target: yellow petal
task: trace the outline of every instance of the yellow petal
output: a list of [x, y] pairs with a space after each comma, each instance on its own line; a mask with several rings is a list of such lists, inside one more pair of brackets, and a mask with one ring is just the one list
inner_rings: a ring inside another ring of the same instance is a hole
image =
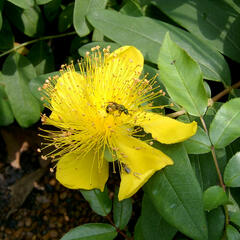
[[134, 194], [143, 186], [154, 173], [159, 170], [168, 165], [172, 165], [173, 161], [166, 155], [162, 152], [150, 146], [144, 142], [138, 139], [128, 136], [123, 135], [115, 137], [115, 143], [119, 151], [119, 160], [126, 164], [123, 168], [121, 172], [121, 180], [118, 198], [121, 200], [131, 197]]
[[[51, 104], [52, 112], [50, 116], [51, 119], [55, 121], [74, 122], [72, 121], [78, 122], [79, 119], [74, 118], [72, 117], [73, 115], [72, 110], [77, 108], [83, 102], [81, 94], [84, 87], [84, 79], [82, 75], [74, 71], [70, 71], [60, 75], [62, 76], [57, 79], [57, 82], [54, 88], [54, 90], [51, 96]], [[58, 119], [60, 115], [61, 119]]]
[[121, 60], [119, 65], [114, 69], [112, 69], [112, 73], [116, 72], [118, 75], [120, 67], [126, 71], [126, 69], [134, 70], [139, 72], [138, 77], [141, 73], [143, 68], [144, 63], [144, 59], [142, 53], [136, 48], [132, 46], [124, 46], [118, 49], [117, 49], [113, 52], [107, 57], [106, 62], [111, 62], [109, 61], [115, 59], [119, 59]]
[[70, 153], [65, 155], [61, 158], [57, 164], [56, 177], [59, 182], [63, 185], [68, 188], [75, 189], [84, 189], [89, 190], [97, 188], [103, 191], [106, 182], [108, 178], [108, 162], [104, 160], [100, 170], [98, 166], [98, 159], [93, 160], [93, 155], [92, 151], [83, 158], [78, 158], [79, 154]]
[[168, 117], [153, 113], [149, 112], [145, 114], [145, 120], [138, 123], [137, 124], [144, 128], [145, 132], [150, 133], [151, 133], [153, 138], [160, 142], [165, 144], [169, 144], [181, 142], [191, 137], [196, 134], [197, 128], [197, 124], [194, 120], [192, 123], [184, 123]]

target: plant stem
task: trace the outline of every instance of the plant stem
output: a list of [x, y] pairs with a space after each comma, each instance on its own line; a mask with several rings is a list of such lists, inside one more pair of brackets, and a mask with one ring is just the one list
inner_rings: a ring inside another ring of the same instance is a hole
[[[224, 183], [223, 180], [222, 176], [218, 163], [217, 159], [214, 145], [211, 143], [211, 151], [215, 166], [218, 176], [220, 184], [224, 191], [225, 192], [226, 192], [226, 188]], [[225, 217], [225, 225], [227, 226], [229, 223], [229, 217], [228, 210], [226, 206], [227, 205], [224, 205]], [[208, 133], [208, 128], [207, 130], [206, 124], [202, 116], [200, 116], [200, 119], [203, 127], [206, 133], [207, 134], [210, 141], [211, 142], [211, 140]]]
[[119, 233], [126, 239], [128, 240], [132, 240], [132, 238], [130, 238], [116, 226], [109, 215], [106, 216], [107, 219], [111, 224], [117, 231]]
[[217, 101], [221, 98], [227, 94], [233, 89], [239, 88], [240, 86], [240, 81], [238, 81], [238, 82], [231, 86], [227, 88], [218, 94], [213, 97], [212, 99], [215, 103]]
[[2, 57], [8, 54], [21, 48], [33, 43], [40, 41], [52, 39], [59, 38], [72, 35], [76, 34], [75, 30], [74, 32], [70, 32], [62, 34], [56, 35], [47, 36], [41, 37], [40, 38], [31, 40], [27, 42], [25, 42], [7, 51], [2, 53], [1, 55], [0, 53], [0, 57]]
[[[224, 191], [226, 190], [225, 187], [223, 180], [222, 175], [220, 171], [220, 170], [217, 160], [215, 149], [214, 145], [211, 144], [211, 151], [214, 162], [217, 172], [221, 187], [225, 190]], [[208, 132], [208, 128], [207, 130], [206, 124], [202, 116], [200, 116], [200, 119], [202, 124], [205, 131], [208, 136], [208, 137], [211, 142]]]

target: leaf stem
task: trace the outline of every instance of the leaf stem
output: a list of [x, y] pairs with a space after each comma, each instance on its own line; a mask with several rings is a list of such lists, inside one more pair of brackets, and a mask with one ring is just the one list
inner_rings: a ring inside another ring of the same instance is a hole
[[106, 216], [107, 219], [111, 224], [117, 231], [119, 233], [126, 239], [128, 240], [132, 240], [133, 239], [129, 237], [116, 226], [109, 215]]
[[70, 32], [56, 35], [46, 36], [31, 40], [23, 43], [10, 49], [9, 50], [4, 52], [1, 55], [0, 53], [0, 58], [8, 54], [21, 48], [33, 43], [40, 41], [52, 39], [59, 38], [72, 35], [76, 34], [75, 30], [74, 32]]

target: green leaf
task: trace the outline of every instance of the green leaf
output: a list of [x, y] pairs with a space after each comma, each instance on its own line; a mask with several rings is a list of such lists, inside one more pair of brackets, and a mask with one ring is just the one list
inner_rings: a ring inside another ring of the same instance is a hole
[[211, 98], [211, 89], [209, 85], [205, 80], [204, 82], [203, 82], [206, 93], [208, 98]]
[[139, 217], [135, 226], [134, 231], [134, 240], [145, 240], [144, 235], [143, 237], [142, 223], [141, 225], [142, 217]]
[[203, 84], [202, 74], [198, 65], [187, 53], [171, 40], [169, 34], [167, 33], [162, 44], [159, 55], [158, 66], [160, 70], [160, 75], [161, 79], [165, 86], [171, 98], [178, 104], [182, 105], [191, 115], [198, 116], [202, 116], [206, 110], [208, 102], [207, 96]]
[[125, 4], [120, 10], [121, 13], [127, 15], [136, 17], [143, 16], [143, 13], [139, 4], [133, 0], [128, 0]]
[[75, 2], [74, 9], [73, 24], [76, 31], [79, 36], [81, 37], [85, 36], [89, 34], [91, 30], [91, 28], [86, 19], [86, 15], [91, 11], [95, 11], [97, 9], [104, 9], [106, 5], [107, 1], [108, 0], [76, 0]]
[[193, 59], [199, 63], [205, 79], [224, 82], [226, 85], [230, 85], [231, 80], [230, 72], [227, 64], [222, 55], [212, 49], [202, 41], [185, 31], [166, 23], [153, 19], [145, 17], [135, 17], [127, 16], [111, 10], [99, 10], [90, 13], [87, 17], [91, 24], [102, 32], [105, 36], [122, 45], [132, 45], [138, 48], [143, 54], [145, 59], [153, 63], [157, 64], [159, 50], [166, 32], [170, 32], [172, 39], [190, 55]]
[[74, 3], [69, 3], [71, 4], [68, 4], [66, 8], [62, 11], [59, 17], [58, 24], [58, 28], [59, 32], [63, 32], [70, 28], [72, 26], [73, 22], [73, 15]]
[[52, 1], [53, 0], [36, 0], [36, 3], [39, 5], [47, 4], [48, 3]]
[[103, 216], [107, 216], [110, 212], [112, 207], [112, 202], [109, 198], [108, 195], [108, 191], [106, 187], [103, 193], [101, 191], [97, 189], [89, 190], [80, 190], [80, 191], [85, 199], [86, 200], [89, 202], [90, 206], [94, 212], [95, 212], [99, 215]]
[[12, 32], [11, 27], [7, 20], [8, 19], [4, 19], [2, 27], [0, 33], [0, 50], [5, 51], [3, 50], [7, 50], [13, 47], [14, 41], [14, 36]]
[[2, 73], [0, 71], [0, 114], [0, 126], [6, 126], [14, 122], [14, 117], [6, 94], [4, 89], [4, 85], [2, 77]]
[[54, 59], [53, 54], [51, 49], [47, 44], [47, 43], [43, 41], [39, 41], [39, 42], [33, 45], [29, 52], [27, 56], [28, 58], [34, 66], [36, 71], [37, 75], [40, 75], [54, 71]]
[[152, 0], [161, 10], [176, 22], [185, 28], [194, 35], [202, 39], [210, 46], [217, 49], [217, 50], [238, 62], [240, 62], [240, 32], [239, 34], [240, 23], [239, 12], [237, 12], [225, 1], [207, 1], [209, 0], [194, 1], [186, 0], [188, 1], [174, 0], [170, 1], [158, 0]]
[[63, 236], [60, 240], [113, 240], [117, 235], [116, 229], [112, 226], [110, 224], [98, 223], [88, 223], [90, 224], [85, 224], [77, 227], [71, 230]]
[[227, 102], [221, 106], [221, 107], [217, 112], [210, 126], [209, 134], [212, 142], [215, 147], [217, 148], [221, 148], [226, 146], [239, 137], [240, 137], [239, 118], [240, 120], [240, 98], [236, 98]]
[[219, 207], [207, 213], [208, 231], [209, 234], [208, 237], [209, 240], [220, 240], [223, 235], [225, 220], [225, 216], [223, 211], [221, 207]]
[[201, 240], [206, 240], [208, 235], [207, 227], [203, 209], [202, 196], [202, 192], [194, 173], [185, 150], [182, 144], [175, 144], [173, 145], [159, 145], [158, 148], [170, 157], [174, 161], [174, 165], [165, 168], [153, 176], [146, 185], [146, 191], [155, 207], [162, 217], [173, 226], [186, 235], [194, 239]]
[[240, 187], [240, 152], [238, 152], [230, 159], [225, 169], [224, 174], [224, 182], [227, 186], [232, 187]]
[[11, 4], [9, 4], [5, 6], [10, 17], [9, 19], [12, 23], [15, 26], [22, 32], [26, 35], [30, 37], [42, 35], [44, 31], [44, 24], [42, 16], [40, 10], [38, 6], [31, 7], [26, 9], [22, 9], [15, 6]]
[[59, 12], [61, 3], [61, 0], [53, 0], [44, 5], [44, 11], [45, 15], [48, 20], [48, 21], [52, 22], [57, 16]]
[[[195, 171], [198, 180], [203, 191], [210, 187], [211, 186], [219, 184], [219, 180], [211, 153], [206, 153], [208, 154], [190, 155], [191, 163]], [[218, 161], [220, 170], [222, 174], [227, 162], [227, 158], [225, 149], [216, 149], [216, 154]]]
[[200, 154], [207, 153], [211, 151], [211, 144], [207, 134], [206, 133], [202, 128], [198, 126], [197, 133], [192, 137], [185, 141], [184, 142], [184, 146], [185, 146], [188, 153], [189, 154]]
[[14, 118], [9, 102], [3, 86], [2, 87], [0, 82], [0, 113], [0, 126], [6, 126], [14, 122]]
[[226, 230], [227, 240], [239, 240], [240, 238], [240, 234], [238, 230], [232, 226], [231, 225], [227, 225]]
[[226, 192], [224, 192], [223, 188], [222, 188], [219, 186], [213, 186], [209, 188], [203, 193], [203, 195], [204, 209], [208, 211], [209, 211], [218, 207], [218, 206], [226, 204], [228, 202], [228, 198], [226, 194]]
[[112, 52], [120, 47], [120, 45], [115, 43], [109, 42], [94, 42], [86, 44], [78, 49], [79, 56], [80, 55], [84, 57], [86, 53], [87, 52], [91, 52], [91, 48], [98, 46], [102, 47], [101, 48], [100, 50], [102, 50], [104, 48], [108, 48], [106, 47], [111, 46], [110, 51]]
[[238, 211], [239, 212], [234, 212], [230, 214], [230, 221], [240, 227], [240, 212]]
[[8, 0], [6, 1], [10, 2], [15, 5], [21, 8], [25, 9], [30, 8], [34, 6], [34, 0], [19, 0], [21, 1], [17, 0]]
[[3, 71], [2, 69], [3, 76], [3, 80], [5, 84], [5, 90], [7, 95], [14, 115], [17, 121], [21, 127], [28, 127], [38, 121], [40, 117], [40, 105], [38, 101], [31, 93], [28, 86], [29, 81], [36, 76], [35, 69], [28, 60], [28, 59], [21, 55], [17, 53], [12, 53], [14, 54], [9, 55], [5, 61], [3, 65]]
[[93, 42], [98, 41], [103, 41], [104, 39], [104, 34], [103, 36], [102, 32], [95, 28], [93, 31], [92, 38], [92, 40]]
[[132, 200], [131, 198], [125, 199], [121, 201], [118, 201], [118, 188], [115, 192], [113, 204], [113, 217], [115, 225], [120, 229], [124, 229], [127, 225], [131, 217], [132, 213]]
[[168, 224], [156, 210], [156, 209], [152, 203], [151, 200], [147, 194], [148, 193], [145, 193], [143, 198], [141, 216], [141, 223], [142, 233], [145, 240], [172, 240], [177, 231], [178, 230]]

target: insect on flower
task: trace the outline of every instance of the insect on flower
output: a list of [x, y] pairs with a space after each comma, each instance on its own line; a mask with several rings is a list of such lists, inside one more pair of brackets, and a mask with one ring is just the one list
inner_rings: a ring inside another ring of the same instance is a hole
[[127, 107], [126, 109], [124, 105], [116, 103], [117, 102], [109, 102], [109, 103], [106, 108], [106, 112], [109, 113], [113, 113], [111, 112], [118, 111], [119, 113], [119, 117], [121, 114], [122, 113], [123, 113], [127, 115], [129, 114]]
[[[56, 127], [55, 131], [43, 129], [46, 133], [41, 135], [46, 139], [46, 148], [56, 148], [43, 157], [53, 157], [56, 164], [56, 177], [60, 183], [69, 188], [76, 189], [92, 189], [97, 188], [103, 191], [109, 175], [109, 164], [115, 165], [117, 161], [121, 164], [120, 171], [121, 182], [118, 196], [120, 201], [130, 197], [142, 187], [155, 172], [173, 163], [172, 159], [159, 150], [153, 147], [151, 143], [143, 138], [142, 132], [149, 134], [155, 140], [161, 143], [170, 144], [184, 141], [196, 133], [197, 126], [196, 122], [188, 123], [183, 123], [165, 116], [151, 112], [155, 108], [163, 109], [163, 106], [154, 105], [153, 100], [165, 94], [159, 87], [156, 81], [156, 76], [147, 80], [147, 75], [140, 77], [144, 62], [143, 56], [139, 50], [132, 46], [124, 46], [110, 53], [109, 47], [100, 51], [100, 47], [93, 48], [79, 64], [80, 71], [76, 72], [73, 64], [63, 66], [58, 77], [46, 80], [41, 90], [44, 99], [48, 102], [47, 106], [51, 111], [50, 116], [42, 115], [42, 124]], [[106, 156], [106, 150], [112, 157], [113, 163]]]

